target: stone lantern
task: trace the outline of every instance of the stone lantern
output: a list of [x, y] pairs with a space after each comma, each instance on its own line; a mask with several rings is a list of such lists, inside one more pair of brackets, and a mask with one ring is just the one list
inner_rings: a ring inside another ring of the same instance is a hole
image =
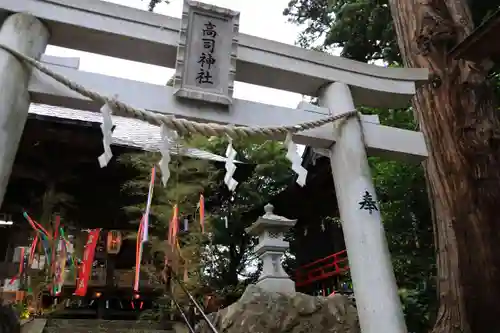
[[259, 237], [259, 242], [254, 251], [257, 256], [263, 261], [263, 269], [256, 285], [268, 291], [292, 294], [295, 294], [295, 284], [286, 273], [283, 268], [281, 262], [283, 255], [289, 247], [289, 243], [284, 240], [285, 233], [296, 224], [296, 220], [292, 220], [273, 214], [274, 207], [269, 204], [264, 207], [265, 214], [256, 221], [253, 225], [246, 229], [248, 234]]

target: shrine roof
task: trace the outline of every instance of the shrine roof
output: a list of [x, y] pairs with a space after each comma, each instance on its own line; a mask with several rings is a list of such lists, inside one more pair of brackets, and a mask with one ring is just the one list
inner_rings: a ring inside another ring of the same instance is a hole
[[[159, 151], [161, 140], [159, 127], [152, 125], [141, 120], [116, 116], [112, 116], [115, 127], [112, 138], [112, 144], [126, 147], [135, 148], [147, 151]], [[62, 120], [69, 120], [99, 124], [102, 123], [102, 116], [98, 113], [74, 109], [32, 103], [29, 110], [30, 114], [55, 118], [59, 118]], [[181, 147], [180, 154], [189, 157], [220, 162], [225, 162], [226, 158], [222, 156], [206, 151], [194, 148]], [[178, 153], [174, 150], [173, 155]]]

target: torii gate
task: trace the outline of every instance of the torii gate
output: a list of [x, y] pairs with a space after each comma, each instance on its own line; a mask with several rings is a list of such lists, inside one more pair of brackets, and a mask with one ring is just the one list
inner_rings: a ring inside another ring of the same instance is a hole
[[[213, 6], [189, 2], [185, 4], [182, 20], [96, 0], [2, 0], [0, 6], [0, 21], [4, 18], [0, 31], [0, 43], [27, 56], [38, 59], [49, 44], [177, 69], [175, 87], [167, 87], [80, 71], [65, 58], [51, 57], [46, 61], [47, 67], [84, 86], [106, 96], [115, 96], [132, 106], [154, 112], [173, 115], [191, 120], [258, 127], [292, 125], [353, 111], [356, 105], [393, 108], [404, 107], [415, 93], [416, 85], [427, 81], [428, 71], [423, 69], [400, 69], [379, 67], [238, 33], [238, 13]], [[383, 126], [362, 117], [346, 119], [342, 127], [327, 125], [295, 134], [292, 141], [321, 149], [330, 157], [361, 327], [364, 333], [407, 333], [379, 209], [368, 209], [360, 203], [367, 197], [377, 202], [366, 154], [389, 156], [419, 161], [427, 157], [426, 147], [421, 133]], [[0, 47], [0, 200], [3, 200], [10, 173], [31, 102], [97, 111], [101, 106], [36, 71], [32, 72], [8, 51]], [[320, 97], [320, 107], [304, 103], [293, 109], [240, 100], [232, 98], [232, 86], [234, 80]], [[195, 82], [199, 64], [194, 57], [203, 47], [196, 40], [209, 23], [220, 26], [219, 39], [212, 50], [221, 65], [212, 74], [217, 81], [214, 86]]]

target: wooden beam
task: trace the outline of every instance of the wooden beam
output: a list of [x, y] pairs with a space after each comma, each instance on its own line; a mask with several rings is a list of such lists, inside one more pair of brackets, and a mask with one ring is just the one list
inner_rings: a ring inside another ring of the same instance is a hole
[[[300, 104], [301, 109], [293, 109], [243, 100], [235, 99], [229, 111], [225, 109], [219, 109], [214, 105], [183, 102], [174, 97], [174, 88], [129, 80], [76, 70], [71, 68], [48, 65], [53, 70], [82, 85], [103, 95], [110, 96], [117, 95], [120, 100], [135, 107], [158, 113], [175, 115], [180, 117], [198, 121], [221, 123], [249, 126], [272, 126], [293, 125], [326, 117], [330, 114], [328, 109], [315, 106], [305, 103]], [[376, 123], [369, 116], [363, 123], [365, 138], [370, 153], [376, 155], [384, 155], [403, 159], [413, 158], [418, 161], [427, 156], [426, 146], [422, 134], [418, 132], [383, 126]], [[29, 91], [33, 102], [93, 111], [98, 111], [101, 106], [59, 84], [42, 73], [35, 71], [29, 85]], [[333, 143], [336, 136], [333, 126], [329, 124], [322, 127], [297, 134], [294, 139], [296, 143], [321, 148], [329, 148]], [[282, 136], [273, 139], [284, 140]]]
[[[354, 61], [320, 52], [305, 49], [244, 34], [239, 34], [239, 42], [236, 81], [244, 82], [312, 96], [316, 96], [318, 89], [327, 83], [339, 81], [350, 85], [356, 104], [365, 106], [398, 108], [407, 106], [415, 91], [415, 83], [420, 84], [428, 79], [428, 69], [387, 68]], [[97, 0], [2, 0], [0, 6], [0, 15], [2, 11], [15, 12], [27, 12], [41, 19], [50, 27], [51, 35], [50, 44], [125, 59], [156, 65], [174, 68], [179, 36], [180, 20], [175, 18]]]

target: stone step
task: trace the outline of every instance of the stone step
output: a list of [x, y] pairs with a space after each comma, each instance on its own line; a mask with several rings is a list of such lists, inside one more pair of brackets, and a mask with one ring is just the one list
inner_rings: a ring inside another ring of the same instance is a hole
[[157, 322], [122, 320], [109, 320], [87, 319], [50, 319], [47, 324], [44, 330], [45, 333], [107, 333], [172, 333], [172, 330], [166, 330]]

